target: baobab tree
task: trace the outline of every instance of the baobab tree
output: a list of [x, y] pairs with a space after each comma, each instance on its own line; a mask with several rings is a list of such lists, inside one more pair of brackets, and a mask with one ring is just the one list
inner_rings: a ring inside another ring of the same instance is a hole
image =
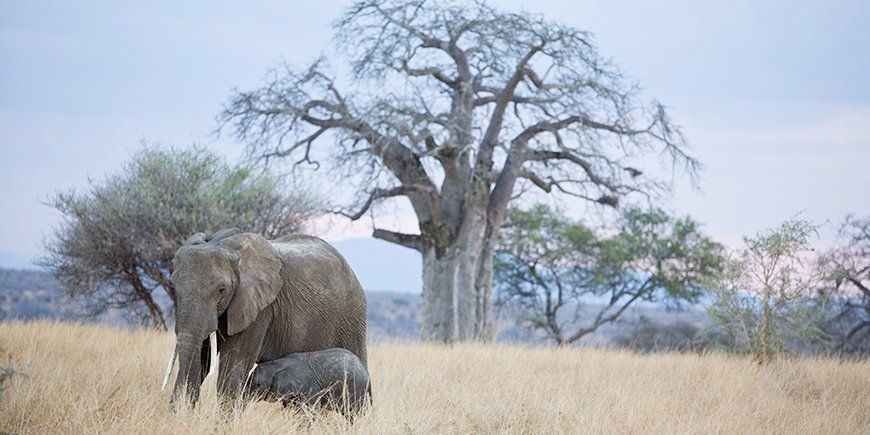
[[663, 157], [665, 165], [695, 174], [700, 164], [686, 152], [685, 141], [660, 103], [642, 101], [637, 87], [598, 53], [590, 34], [531, 14], [502, 12], [482, 2], [404, 0], [366, 0], [353, 3], [335, 23], [337, 55], [349, 61], [349, 77], [336, 74], [322, 57], [306, 68], [274, 70], [262, 88], [234, 92], [218, 120], [246, 145], [250, 155], [266, 161], [279, 158], [316, 166], [327, 155], [336, 167], [366, 178], [355, 202], [338, 211], [356, 220], [382, 202], [406, 197], [417, 217], [418, 235], [375, 228], [372, 236], [420, 251], [423, 263], [423, 339], [440, 341], [492, 338], [492, 260], [509, 202], [534, 189], [615, 207], [624, 197], [634, 195], [655, 196], [667, 191], [668, 184], [646, 175], [638, 162], [650, 153]]

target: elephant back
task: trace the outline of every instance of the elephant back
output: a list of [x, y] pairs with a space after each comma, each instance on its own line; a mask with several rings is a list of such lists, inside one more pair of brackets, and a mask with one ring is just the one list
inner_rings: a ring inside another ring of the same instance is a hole
[[353, 353], [367, 366], [366, 344], [366, 317], [367, 311], [365, 294], [357, 278], [344, 258], [337, 250], [322, 239], [310, 235], [293, 234], [271, 241], [272, 245], [282, 258], [284, 265], [281, 273], [286, 287], [276, 307], [277, 315], [286, 317], [292, 325], [293, 336], [292, 343], [282, 347], [286, 349], [285, 353], [315, 351], [336, 347], [343, 348]]

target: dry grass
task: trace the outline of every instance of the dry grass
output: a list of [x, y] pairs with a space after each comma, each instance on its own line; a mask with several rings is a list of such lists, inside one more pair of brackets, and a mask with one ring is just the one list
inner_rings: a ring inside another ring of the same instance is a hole
[[664, 354], [647, 356], [609, 350], [572, 350], [534, 349], [497, 345], [459, 345], [450, 347], [416, 344], [380, 344], [370, 347], [370, 369], [373, 379], [375, 408], [352, 426], [335, 413], [324, 413], [312, 422], [275, 404], [257, 403], [227, 416], [218, 412], [213, 378], [206, 381], [200, 406], [171, 414], [167, 412], [168, 392], [160, 393], [163, 366], [174, 339], [170, 334], [145, 331], [125, 332], [102, 326], [78, 326], [60, 323], [4, 323], [0, 325], [0, 343], [12, 356], [16, 368], [27, 375], [14, 378], [0, 400], [0, 433], [284, 433], [297, 431], [323, 433], [517, 433], [870, 433], [870, 362], [846, 362], [824, 359], [784, 360], [762, 368], [746, 359], [721, 355]]

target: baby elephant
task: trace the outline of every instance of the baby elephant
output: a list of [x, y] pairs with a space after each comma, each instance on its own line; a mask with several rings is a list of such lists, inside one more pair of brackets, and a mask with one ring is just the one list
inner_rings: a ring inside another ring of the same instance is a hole
[[285, 407], [291, 404], [305, 404], [315, 409], [324, 405], [346, 414], [355, 415], [362, 411], [366, 401], [366, 394], [371, 398], [371, 384], [368, 372], [356, 355], [342, 348], [333, 348], [320, 351], [290, 354], [285, 357], [259, 364], [251, 375], [248, 387], [248, 393], [257, 395], [268, 401], [281, 401]]

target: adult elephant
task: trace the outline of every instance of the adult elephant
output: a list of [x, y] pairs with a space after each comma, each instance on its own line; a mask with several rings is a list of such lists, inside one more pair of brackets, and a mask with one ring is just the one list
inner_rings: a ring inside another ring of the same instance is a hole
[[175, 401], [184, 386], [193, 405], [198, 400], [201, 382], [206, 378], [206, 369], [215, 365], [215, 352], [219, 353], [218, 392], [222, 398], [234, 398], [240, 394], [247, 375], [255, 363], [279, 358], [291, 353], [306, 352], [338, 347], [351, 351], [367, 366], [366, 343], [366, 301], [364, 291], [347, 263], [338, 251], [321, 239], [305, 235], [291, 235], [269, 241], [258, 235], [225, 228], [208, 238], [202, 233], [194, 234], [175, 254], [172, 281], [177, 297], [176, 320], [176, 341], [164, 381], [165, 386], [177, 354], [179, 366], [171, 402]]

